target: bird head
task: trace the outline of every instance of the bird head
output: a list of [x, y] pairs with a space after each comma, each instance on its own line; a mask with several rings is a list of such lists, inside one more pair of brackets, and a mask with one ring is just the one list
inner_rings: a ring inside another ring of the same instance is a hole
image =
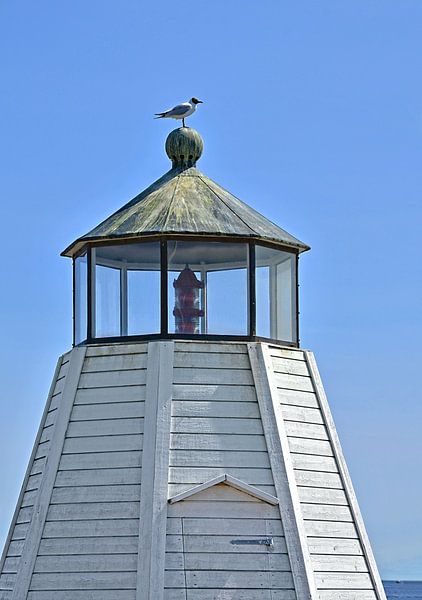
[[198, 98], [192, 97], [194, 98], [191, 98], [190, 102], [195, 105], [200, 104], [198, 103], [203, 103], [202, 101], [197, 99]]

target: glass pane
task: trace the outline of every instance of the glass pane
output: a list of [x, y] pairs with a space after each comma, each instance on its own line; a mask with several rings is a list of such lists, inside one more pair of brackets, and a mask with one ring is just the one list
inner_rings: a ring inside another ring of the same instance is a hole
[[96, 264], [96, 290], [95, 294], [96, 302], [96, 337], [111, 337], [120, 335], [120, 270], [112, 267]]
[[248, 262], [248, 244], [209, 242], [168, 242], [168, 310], [169, 332], [188, 334], [247, 335], [248, 331], [248, 280], [247, 276]]
[[[150, 333], [156, 333], [160, 331], [160, 270], [151, 271], [143, 270], [128, 270], [127, 275], [128, 301], [128, 335], [138, 335]], [[156, 268], [159, 269], [159, 262]]]
[[296, 254], [256, 245], [256, 313], [257, 335], [290, 342], [296, 342], [296, 320], [297, 316], [296, 297]]
[[132, 244], [112, 245], [96, 248], [96, 337], [102, 337], [136, 335], [160, 332], [160, 242]]
[[247, 268], [239, 268], [227, 271], [214, 271], [209, 273], [207, 279], [207, 331], [209, 334], [248, 335], [247, 305], [248, 301]]
[[85, 253], [83, 255], [75, 259], [75, 288], [74, 292], [75, 296], [75, 341], [74, 339], [75, 344], [79, 344], [87, 338], [87, 257]]

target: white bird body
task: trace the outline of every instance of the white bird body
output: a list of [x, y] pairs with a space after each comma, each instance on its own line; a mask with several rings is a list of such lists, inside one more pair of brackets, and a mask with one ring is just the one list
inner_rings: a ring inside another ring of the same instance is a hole
[[171, 118], [183, 121], [184, 126], [184, 119], [188, 117], [193, 114], [196, 110], [197, 104], [201, 103], [203, 102], [195, 98], [192, 98], [187, 102], [182, 103], [175, 106], [171, 109], [156, 114], [155, 118]]

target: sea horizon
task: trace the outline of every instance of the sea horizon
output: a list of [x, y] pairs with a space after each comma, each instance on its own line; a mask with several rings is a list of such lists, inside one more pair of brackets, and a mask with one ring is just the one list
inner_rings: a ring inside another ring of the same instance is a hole
[[422, 600], [422, 580], [400, 580], [383, 580], [384, 587], [388, 600]]

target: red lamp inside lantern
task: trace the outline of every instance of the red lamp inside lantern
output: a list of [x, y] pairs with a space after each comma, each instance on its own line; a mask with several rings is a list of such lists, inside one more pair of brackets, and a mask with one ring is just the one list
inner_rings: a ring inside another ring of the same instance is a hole
[[183, 334], [196, 334], [200, 333], [200, 317], [204, 317], [204, 312], [200, 307], [200, 290], [204, 288], [204, 283], [198, 280], [194, 272], [187, 265], [173, 283], [175, 290], [175, 307], [173, 311], [175, 318], [175, 332]]

